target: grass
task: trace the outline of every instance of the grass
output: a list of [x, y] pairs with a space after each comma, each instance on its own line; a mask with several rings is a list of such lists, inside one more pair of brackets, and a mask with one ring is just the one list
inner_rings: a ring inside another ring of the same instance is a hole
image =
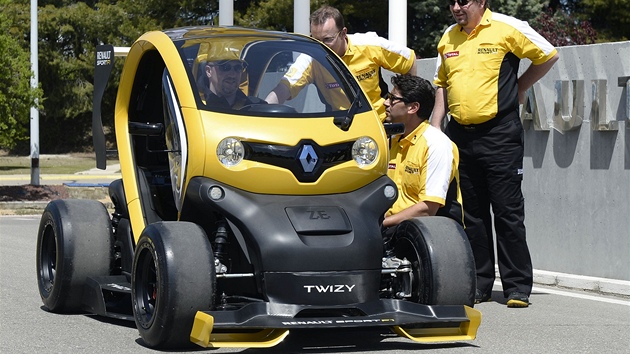
[[[73, 154], [55, 155], [40, 155], [39, 161], [41, 174], [72, 174], [91, 169], [96, 167], [96, 160], [93, 153], [71, 153]], [[31, 158], [28, 156], [10, 156], [3, 152], [0, 152], [0, 175], [31, 174]], [[108, 165], [118, 163], [118, 160], [107, 160]]]

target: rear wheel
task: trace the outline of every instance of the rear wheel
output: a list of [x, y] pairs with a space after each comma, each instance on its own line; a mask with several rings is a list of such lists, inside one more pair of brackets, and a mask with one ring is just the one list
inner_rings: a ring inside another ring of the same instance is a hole
[[180, 348], [192, 345], [189, 338], [196, 311], [210, 310], [212, 307], [216, 280], [212, 248], [203, 230], [196, 224], [184, 222], [159, 222], [147, 226], [143, 232], [136, 248], [132, 274], [132, 297], [135, 322], [142, 338], [150, 348]]
[[461, 226], [451, 219], [436, 216], [434, 217], [421, 217], [408, 220], [400, 224], [396, 230], [394, 252], [396, 257], [401, 259], [406, 258], [411, 264], [411, 301], [429, 305], [464, 305], [473, 306], [476, 286], [476, 279], [473, 255], [469, 242], [464, 231]]
[[81, 310], [83, 290], [87, 277], [109, 275], [113, 254], [111, 228], [111, 223], [108, 211], [101, 202], [90, 200], [54, 200], [47, 205], [42, 215], [37, 238], [36, 263], [39, 293], [46, 308], [53, 312], [76, 312]]

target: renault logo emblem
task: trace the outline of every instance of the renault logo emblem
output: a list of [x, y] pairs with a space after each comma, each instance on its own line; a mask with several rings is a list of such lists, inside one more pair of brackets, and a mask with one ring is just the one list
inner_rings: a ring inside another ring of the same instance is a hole
[[318, 161], [318, 157], [314, 149], [311, 145], [304, 145], [301, 151], [299, 158], [305, 173], [312, 173]]

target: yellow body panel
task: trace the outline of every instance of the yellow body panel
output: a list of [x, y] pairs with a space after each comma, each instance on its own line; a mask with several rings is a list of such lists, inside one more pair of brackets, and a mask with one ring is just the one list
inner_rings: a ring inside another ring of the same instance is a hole
[[[121, 167], [121, 171], [134, 239], [138, 241], [142, 231], [146, 227], [140, 202], [135, 169], [128, 126], [129, 120], [129, 100], [139, 63], [146, 51], [155, 49], [161, 52], [166, 65], [174, 78], [173, 83], [179, 94], [178, 98], [182, 108], [191, 107], [196, 111], [196, 102], [178, 53], [171, 39], [163, 32], [156, 31], [144, 34], [132, 45], [127, 56], [124, 68], [122, 72], [117, 96], [115, 116], [116, 136]], [[191, 118], [191, 125], [195, 120]]]
[[[371, 110], [363, 115], [357, 115], [353, 124], [349, 131], [345, 132], [335, 127], [331, 118], [292, 119], [268, 118], [241, 116], [236, 120], [228, 115], [206, 112], [202, 112], [204, 134], [189, 135], [191, 147], [199, 148], [205, 144], [196, 141], [192, 138], [204, 137], [206, 143], [205, 166], [202, 175], [207, 176], [240, 189], [263, 194], [304, 195], [342, 193], [358, 189], [382, 176], [387, 167], [387, 146], [379, 143], [379, 158], [374, 164], [361, 168], [352, 160], [327, 169], [317, 181], [312, 183], [300, 183], [289, 170], [254, 161], [244, 161], [236, 166], [226, 167], [219, 162], [216, 152], [218, 143], [225, 137], [235, 137], [243, 141], [278, 145], [295, 146], [304, 136], [303, 132], [310, 132], [309, 138], [319, 145], [323, 146], [345, 142], [353, 142], [361, 136], [369, 136], [378, 142], [385, 142], [384, 131]], [[195, 176], [197, 171], [189, 165], [189, 178]], [[328, 126], [332, 128], [322, 131], [321, 126]]]
[[191, 342], [203, 347], [238, 347], [261, 348], [266, 348], [274, 346], [280, 343], [290, 332], [285, 329], [266, 329], [254, 332], [218, 333], [212, 333], [214, 321], [212, 316], [202, 312], [197, 312], [193, 325], [190, 337]]
[[427, 343], [449, 341], [475, 340], [478, 328], [481, 322], [482, 315], [481, 312], [470, 307], [464, 305], [469, 322], [462, 322], [459, 327], [416, 328], [410, 328], [406, 329], [399, 326], [394, 326], [393, 329], [398, 335], [418, 342]]

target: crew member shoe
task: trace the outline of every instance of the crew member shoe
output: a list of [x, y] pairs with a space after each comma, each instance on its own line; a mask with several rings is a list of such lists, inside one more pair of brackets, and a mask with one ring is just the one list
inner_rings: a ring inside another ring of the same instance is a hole
[[508, 297], [507, 306], [511, 308], [521, 308], [528, 307], [529, 305], [529, 297], [525, 293], [519, 292], [512, 292]]
[[475, 304], [478, 304], [482, 302], [486, 302], [490, 300], [491, 298], [491, 296], [489, 294], [483, 293], [478, 289], [476, 289], [475, 298]]

